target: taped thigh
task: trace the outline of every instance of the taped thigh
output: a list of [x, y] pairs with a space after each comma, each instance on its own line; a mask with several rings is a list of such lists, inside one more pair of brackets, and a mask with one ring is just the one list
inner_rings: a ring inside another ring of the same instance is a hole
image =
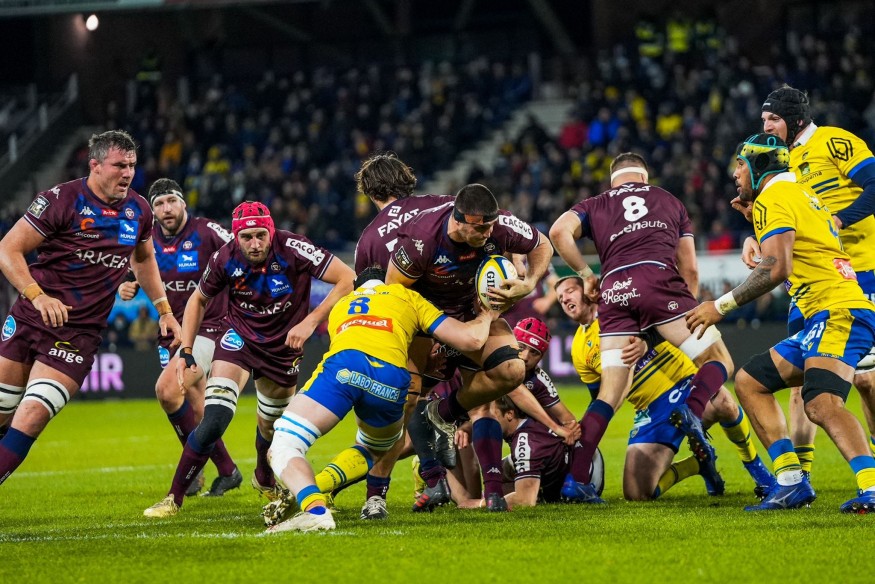
[[292, 459], [299, 458], [305, 459], [307, 451], [321, 435], [318, 429], [307, 419], [299, 415], [290, 412], [286, 412], [274, 422], [274, 435], [270, 451], [270, 465], [276, 475], [280, 476]]
[[70, 397], [68, 390], [58, 381], [52, 379], [43, 378], [30, 380], [24, 393], [21, 403], [28, 401], [34, 401], [40, 403], [49, 411], [50, 419], [56, 415], [69, 401]]
[[713, 344], [720, 340], [722, 336], [717, 327], [711, 324], [704, 332], [701, 338], [697, 338], [699, 328], [678, 347], [689, 359], [694, 361], [698, 357]]
[[204, 404], [205, 408], [211, 405], [219, 405], [230, 409], [232, 413], [236, 412], [237, 403], [240, 391], [236, 382], [228, 378], [218, 377], [211, 377], [206, 381], [205, 398]]
[[260, 418], [273, 422], [282, 416], [286, 408], [291, 400], [291, 396], [278, 398], [273, 398], [266, 395], [256, 388], [257, 404], [257, 411]]
[[21, 402], [24, 395], [24, 387], [20, 387], [11, 385], [10, 384], [0, 383], [0, 415], [8, 415], [13, 413]]
[[216, 344], [214, 339], [201, 335], [197, 335], [193, 344], [192, 353], [196, 362], [203, 372], [205, 376], [209, 377]]
[[357, 443], [361, 444], [370, 450], [378, 452], [384, 452], [390, 450], [397, 441], [403, 437], [404, 431], [403, 426], [397, 433], [389, 437], [379, 437], [367, 432], [360, 428], [357, 432], [356, 437]]
[[835, 395], [846, 401], [850, 391], [851, 383], [835, 373], [826, 369], [818, 368], [810, 368], [805, 371], [804, 376], [804, 381], [801, 392], [803, 400], [806, 404], [821, 394], [830, 394]]

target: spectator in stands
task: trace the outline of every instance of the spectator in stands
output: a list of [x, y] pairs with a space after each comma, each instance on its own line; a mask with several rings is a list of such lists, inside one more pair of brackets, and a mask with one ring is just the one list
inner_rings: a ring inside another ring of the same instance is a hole
[[159, 334], [159, 327], [157, 322], [150, 316], [147, 306], [141, 306], [138, 312], [137, 318], [132, 322], [128, 328], [128, 337], [137, 351], [152, 352], [155, 342]]

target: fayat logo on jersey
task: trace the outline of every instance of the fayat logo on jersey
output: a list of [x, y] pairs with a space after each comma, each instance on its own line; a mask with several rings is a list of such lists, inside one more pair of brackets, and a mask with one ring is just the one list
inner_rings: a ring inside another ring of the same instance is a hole
[[268, 276], [268, 284], [270, 293], [273, 298], [291, 293], [292, 288], [288, 280], [287, 276], [280, 274], [276, 275], [272, 275]]
[[220, 341], [220, 346], [224, 349], [231, 351], [238, 351], [242, 349], [244, 345], [244, 341], [234, 329], [228, 329]]
[[137, 242], [137, 232], [138, 224], [136, 221], [120, 220], [118, 224], [118, 242], [123, 245], [135, 245]]
[[10, 338], [14, 335], [17, 329], [17, 324], [13, 316], [9, 315], [6, 319], [2, 328], [2, 332], [0, 332], [0, 340], [5, 341]]
[[183, 251], [177, 254], [177, 270], [180, 272], [191, 272], [198, 271], [198, 252], [194, 251], [190, 252]]

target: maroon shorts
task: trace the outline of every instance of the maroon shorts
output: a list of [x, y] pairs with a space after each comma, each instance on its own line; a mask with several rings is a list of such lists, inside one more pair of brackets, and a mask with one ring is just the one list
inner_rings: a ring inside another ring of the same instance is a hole
[[232, 328], [228, 328], [217, 343], [213, 357], [213, 361], [225, 361], [239, 366], [247, 371], [251, 371], [255, 379], [265, 377], [284, 387], [292, 387], [297, 385], [299, 367], [303, 352], [293, 350], [283, 343], [277, 342], [270, 344], [263, 342], [256, 342], [244, 339]]
[[25, 321], [14, 308], [5, 320], [0, 337], [0, 356], [19, 363], [32, 364], [37, 361], [49, 366], [73, 379], [80, 386], [91, 370], [95, 356], [101, 344], [101, 336], [98, 329], [68, 327], [52, 328], [40, 322]]
[[630, 334], [634, 335], [651, 327], [678, 319], [697, 306], [698, 302], [691, 293], [682, 277], [673, 269], [654, 264], [643, 264], [612, 272], [600, 282], [601, 294], [598, 313], [601, 335], [606, 336]]

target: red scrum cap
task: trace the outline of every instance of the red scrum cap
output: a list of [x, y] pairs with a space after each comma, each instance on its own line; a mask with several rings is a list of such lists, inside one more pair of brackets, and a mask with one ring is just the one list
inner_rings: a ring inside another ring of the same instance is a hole
[[275, 227], [268, 208], [260, 202], [245, 201], [236, 207], [232, 213], [232, 231], [236, 240], [240, 231], [252, 228], [263, 228], [268, 230], [270, 238], [273, 239], [275, 231]]
[[513, 330], [516, 340], [520, 343], [527, 345], [543, 354], [548, 349], [551, 335], [545, 322], [539, 319], [530, 317], [521, 320], [516, 325]]

